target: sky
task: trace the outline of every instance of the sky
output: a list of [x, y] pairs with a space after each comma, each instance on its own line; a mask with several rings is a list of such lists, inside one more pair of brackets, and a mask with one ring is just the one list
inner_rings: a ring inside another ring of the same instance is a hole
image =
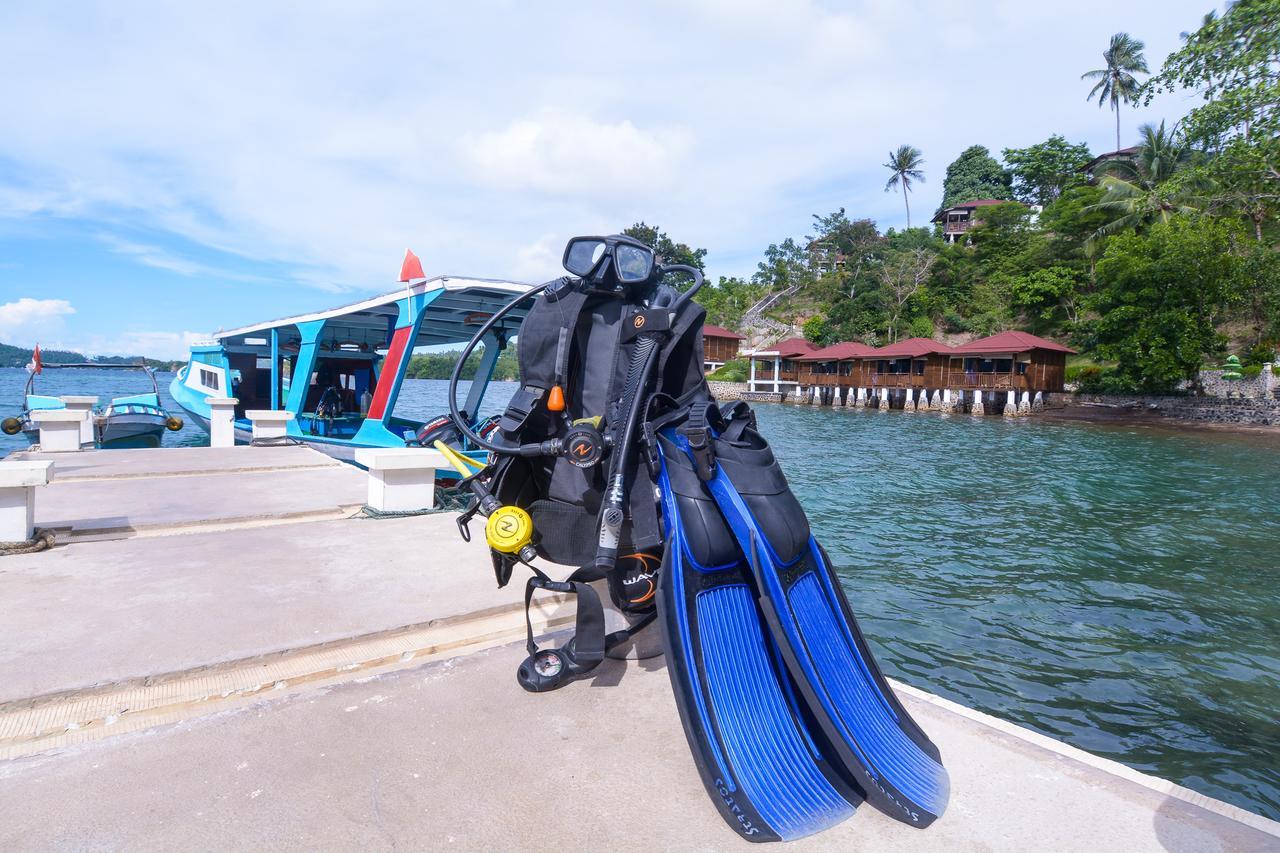
[[[946, 165], [968, 146], [1025, 147], [1058, 133], [1099, 153], [1114, 149], [1114, 113], [1087, 101], [1082, 72], [1099, 67], [1111, 33], [1124, 30], [1144, 41], [1153, 72], [1214, 4], [1166, 0], [1102, 3], [786, 2], [692, 0], [628, 4], [363, 2], [82, 3], [4, 3], [0, 15], [0, 342], [89, 352], [183, 358], [191, 341], [218, 329], [330, 307], [394, 288], [406, 246], [421, 256], [426, 272], [540, 282], [558, 275], [563, 244], [574, 234], [613, 233], [641, 219], [707, 252], [708, 275], [750, 275], [767, 244], [807, 234], [813, 215], [843, 209], [897, 229], [905, 222], [902, 196], [884, 191], [888, 151], [908, 142], [924, 151], [926, 179], [910, 197], [914, 225], [938, 208]], [[1164, 95], [1147, 109], [1122, 108], [1122, 137], [1130, 145], [1141, 122], [1179, 119], [1193, 104], [1187, 95]]]

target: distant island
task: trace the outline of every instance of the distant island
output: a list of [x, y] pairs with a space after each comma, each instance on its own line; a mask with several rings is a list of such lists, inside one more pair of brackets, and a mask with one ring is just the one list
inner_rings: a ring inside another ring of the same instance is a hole
[[[42, 348], [41, 355], [44, 363], [85, 363], [92, 362], [102, 364], [131, 364], [141, 361], [155, 370], [170, 372], [176, 371], [185, 362], [181, 361], [160, 360], [141, 356], [87, 356], [81, 352], [47, 349]], [[13, 368], [24, 368], [32, 361], [33, 349], [0, 343], [0, 367]]]

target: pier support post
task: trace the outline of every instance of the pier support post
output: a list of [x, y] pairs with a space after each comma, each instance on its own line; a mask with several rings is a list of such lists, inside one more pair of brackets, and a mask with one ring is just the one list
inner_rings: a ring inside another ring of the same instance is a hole
[[905, 390], [904, 407], [904, 411], [915, 411], [916, 407], [914, 399], [914, 390], [910, 388]]
[[1032, 411], [1038, 411], [1044, 408], [1043, 392], [1037, 390], [1032, 401]]
[[1006, 416], [1011, 416], [1016, 415], [1017, 411], [1016, 401], [1016, 392], [1010, 389], [1007, 393], [1006, 402], [1002, 413]]
[[34, 488], [48, 483], [52, 477], [53, 462], [47, 460], [25, 460], [21, 461], [7, 461], [0, 463], [0, 542], [24, 542], [32, 537], [34, 530]]
[[953, 408], [953, 403], [950, 389], [942, 389], [941, 394], [941, 403], [939, 407], [942, 412], [951, 412]]
[[82, 446], [91, 446], [96, 443], [93, 416], [93, 409], [98, 404], [99, 398], [95, 396], [64, 396], [60, 398], [67, 410], [76, 412], [81, 416], [80, 433], [80, 442]]
[[239, 402], [237, 398], [231, 397], [207, 397], [206, 402], [210, 407], [210, 419], [209, 427], [211, 447], [232, 447], [235, 443], [234, 420], [234, 411]]
[[360, 448], [355, 451], [355, 461], [368, 469], [368, 507], [381, 512], [411, 512], [433, 508], [436, 470], [449, 467], [446, 458], [438, 450], [423, 448]]
[[865, 408], [867, 402], [866, 389], [860, 386], [856, 391], [856, 395], [854, 405], [857, 408]]
[[1030, 415], [1032, 408], [1031, 403], [1030, 392], [1024, 390], [1021, 394], [1018, 406], [1018, 415]]
[[889, 397], [887, 388], [881, 388], [878, 407], [878, 411], [883, 412], [887, 412], [889, 408]]
[[984, 415], [985, 411], [983, 401], [983, 394], [981, 390], [975, 390], [971, 410], [971, 414], [976, 415]]
[[264, 410], [250, 410], [245, 413], [252, 423], [252, 438], [254, 442], [261, 442], [282, 441], [287, 438], [287, 423], [294, 419], [294, 413], [290, 411]]
[[47, 452], [75, 452], [82, 450], [82, 425], [85, 419], [85, 412], [68, 409], [33, 410], [30, 415], [38, 427], [40, 450]]

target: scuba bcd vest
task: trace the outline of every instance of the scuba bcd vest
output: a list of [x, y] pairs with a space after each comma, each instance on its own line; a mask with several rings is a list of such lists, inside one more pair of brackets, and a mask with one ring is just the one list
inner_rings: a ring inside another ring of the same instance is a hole
[[[526, 607], [536, 588], [577, 595], [578, 623], [574, 639], [561, 649], [540, 652], [529, 635], [530, 658], [520, 668], [519, 681], [529, 691], [551, 689], [593, 669], [609, 648], [632, 635], [654, 619], [655, 573], [663, 541], [653, 474], [642, 450], [649, 407], [660, 399], [667, 409], [710, 398], [703, 373], [702, 325], [706, 312], [690, 298], [701, 282], [701, 274], [691, 268], [678, 268], [694, 278], [696, 286], [683, 294], [660, 279], [675, 268], [657, 266], [650, 249], [627, 237], [575, 238], [567, 247], [565, 265], [577, 277], [557, 279], [523, 295], [489, 320], [460, 357], [460, 366], [476, 343], [507, 310], [537, 294], [518, 333], [519, 384], [490, 441], [476, 441], [460, 413], [454, 422], [474, 443], [491, 450], [490, 465], [467, 479], [479, 499], [458, 521], [465, 538], [469, 520], [478, 512], [486, 516], [486, 534], [499, 587], [508, 584], [515, 565], [536, 558], [577, 568], [565, 582], [554, 581], [535, 566], [526, 590]], [[590, 582], [606, 579], [612, 603], [635, 620], [628, 630], [604, 636], [602, 605]]]

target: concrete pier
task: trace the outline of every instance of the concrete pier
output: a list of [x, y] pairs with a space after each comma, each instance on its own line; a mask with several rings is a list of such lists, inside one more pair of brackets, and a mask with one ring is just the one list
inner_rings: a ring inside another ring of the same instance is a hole
[[[365, 498], [366, 474], [302, 447], [237, 447], [48, 454], [56, 474], [36, 498], [35, 523], [66, 530], [49, 552], [0, 558], [0, 832], [2, 849], [491, 849], [746, 850], [705, 795], [682, 734], [662, 659], [605, 662], [593, 678], [541, 696], [522, 692], [512, 674], [524, 655], [523, 583], [497, 590], [481, 537], [464, 544], [450, 514], [371, 520], [353, 512]], [[1280, 846], [1279, 824], [905, 685], [896, 685], [901, 700], [937, 742], [953, 778], [949, 811], [928, 831], [915, 831], [867, 807], [831, 831], [788, 845], [797, 850], [1264, 850]], [[534, 614], [536, 632], [568, 628], [575, 611], [556, 596], [544, 596]]]

